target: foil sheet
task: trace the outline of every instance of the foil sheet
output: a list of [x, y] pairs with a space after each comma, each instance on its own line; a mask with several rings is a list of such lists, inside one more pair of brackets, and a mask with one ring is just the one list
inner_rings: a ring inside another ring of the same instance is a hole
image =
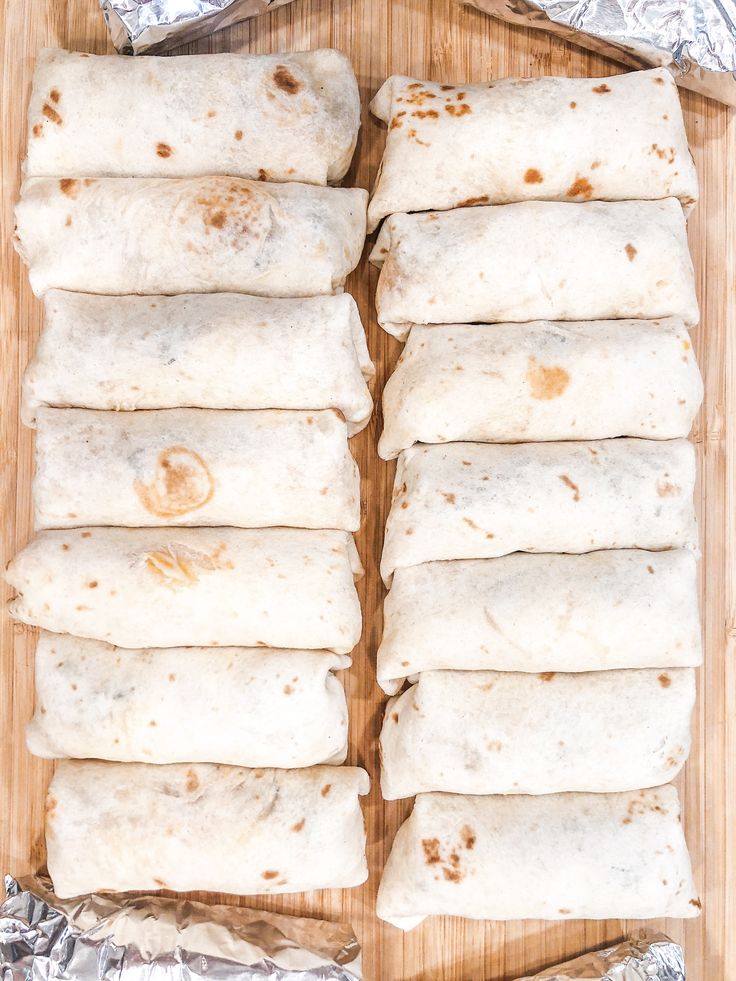
[[589, 981], [685, 981], [686, 977], [682, 947], [659, 932], [654, 934], [642, 931], [638, 938], [628, 940], [606, 949], [585, 954], [575, 959], [530, 977], [516, 979], [522, 981], [570, 981], [577, 978]]
[[732, 0], [465, 0], [471, 5], [498, 19], [517, 25], [542, 29], [635, 68], [662, 66], [671, 70], [679, 85], [736, 107], [736, 7]]
[[216, 906], [155, 896], [139, 897], [111, 894], [85, 896], [69, 900], [56, 899], [46, 878], [27, 877], [18, 879], [5, 875], [6, 900], [0, 905], [0, 980], [9, 981], [201, 981], [361, 981], [360, 947], [350, 927], [321, 920], [287, 916], [231, 906]]
[[152, 53], [195, 40], [244, 20], [283, 5], [292, 0], [99, 0], [114, 44], [118, 51], [124, 54]]

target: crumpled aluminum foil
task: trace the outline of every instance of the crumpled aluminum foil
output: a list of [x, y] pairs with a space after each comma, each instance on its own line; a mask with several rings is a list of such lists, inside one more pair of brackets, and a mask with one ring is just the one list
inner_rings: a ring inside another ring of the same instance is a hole
[[591, 952], [530, 977], [521, 978], [516, 981], [571, 981], [576, 978], [588, 981], [685, 981], [686, 975], [682, 947], [659, 932], [654, 934], [641, 931], [639, 938], [627, 940], [607, 949]]
[[114, 44], [118, 51], [124, 54], [152, 53], [195, 40], [244, 20], [283, 5], [292, 0], [99, 0]]
[[6, 900], [0, 905], [0, 980], [9, 981], [201, 981], [361, 981], [360, 947], [351, 927], [315, 919], [294, 917], [229, 906], [218, 906], [154, 896], [140, 898], [114, 894], [85, 896], [63, 901], [54, 896], [48, 879], [29, 876], [18, 879], [5, 875]]
[[671, 70], [679, 85], [736, 107], [736, 10], [732, 0], [464, 0], [469, 4], [503, 21], [522, 26], [542, 29], [635, 68], [662, 66]]

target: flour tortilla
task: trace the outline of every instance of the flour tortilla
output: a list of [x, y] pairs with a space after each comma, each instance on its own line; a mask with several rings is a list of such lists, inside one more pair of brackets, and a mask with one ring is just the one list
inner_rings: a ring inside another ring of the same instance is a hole
[[254, 767], [267, 766], [290, 768], [343, 763], [347, 752], [347, 707], [343, 687], [332, 672], [350, 667], [349, 657], [323, 651], [222, 648], [121, 649], [99, 641], [41, 631], [35, 658], [36, 709], [25, 735], [30, 752], [45, 758], [71, 757], [147, 763], [208, 762]]
[[328, 528], [356, 531], [360, 524], [360, 473], [348, 447], [345, 421], [335, 410], [304, 412], [284, 410], [238, 411], [199, 409], [175, 409], [117, 413], [91, 409], [39, 409], [33, 494], [37, 528], [64, 528], [90, 525], [142, 527], [147, 526], [200, 525], [204, 526]]
[[382, 458], [391, 459], [416, 442], [441, 443], [452, 441], [504, 442], [597, 439], [622, 436], [665, 439], [687, 436], [702, 399], [703, 385], [687, 331], [680, 320], [640, 321], [621, 320], [605, 322], [414, 326], [396, 368], [383, 391], [384, 428], [377, 449]]
[[680, 819], [679, 801], [675, 788], [670, 786], [615, 794], [560, 794], [537, 796], [469, 796], [442, 794], [419, 794], [411, 815], [399, 830], [382, 877], [377, 900], [378, 917], [409, 931], [429, 915], [440, 914], [486, 920], [637, 919], [695, 917], [700, 909]]
[[697, 667], [702, 661], [701, 627], [699, 622], [696, 557], [690, 550], [674, 549], [666, 551], [606, 550], [578, 555], [517, 553], [493, 559], [432, 562], [396, 570], [384, 607], [384, 631], [377, 658], [378, 683], [389, 695], [398, 692], [407, 677], [429, 670], [450, 669], [465, 671], [570, 672], [636, 668]]
[[296, 297], [330, 293], [342, 286], [348, 273], [357, 265], [364, 243], [366, 192], [361, 189], [323, 188], [300, 184], [268, 184], [236, 178], [211, 176], [185, 179], [147, 178], [30, 178], [24, 183], [16, 210], [16, 248], [29, 267], [30, 285], [37, 296], [52, 288], [100, 294], [147, 294], [231, 291], [266, 296]]
[[695, 696], [695, 673], [693, 668], [609, 671], [563, 674], [549, 671], [538, 674], [488, 671], [427, 671], [420, 674], [415, 685], [387, 704], [380, 740], [382, 766], [381, 787], [384, 799], [391, 800], [429, 791], [469, 794], [547, 794], [570, 791], [619, 792], [660, 785], [674, 779], [689, 754], [691, 717]]
[[54, 632], [102, 640], [126, 648], [194, 646], [227, 646], [324, 649], [347, 654], [358, 642], [361, 630], [361, 613], [353, 576], [363, 574], [352, 537], [346, 532], [292, 529], [172, 528], [93, 528], [41, 532], [10, 561], [5, 579], [18, 593], [9, 606], [12, 617]]
[[358, 798], [369, 791], [368, 773], [357, 767], [319, 767], [296, 770], [256, 770], [204, 764], [153, 766], [144, 764], [64, 761], [58, 765], [48, 792], [46, 836], [49, 872], [57, 895], [64, 898], [90, 892], [169, 889], [180, 891], [200, 890], [255, 895], [358, 886], [367, 878], [364, 824]]
[[474, 207], [417, 215], [397, 214], [385, 221], [370, 259], [382, 267], [376, 298], [379, 323], [389, 332], [404, 340], [412, 323], [526, 322], [540, 319], [567, 320], [652, 319], [675, 316], [691, 327], [699, 320], [692, 263], [688, 250], [685, 220], [677, 198], [656, 201], [589, 202], [585, 203], [527, 202], [489, 207]]
[[640, 548], [651, 550], [697, 546], [693, 496], [695, 477], [695, 452], [688, 440], [655, 441], [627, 438], [614, 440], [548, 443], [493, 444], [463, 443], [414, 447], [400, 454], [396, 472], [394, 498], [387, 522], [380, 572], [388, 585], [395, 569], [438, 560], [497, 557], [518, 551], [582, 553], [601, 549]]
[[698, 196], [697, 174], [688, 147], [680, 101], [672, 75], [663, 68], [598, 79], [549, 77], [529, 79], [506, 79], [478, 84], [441, 85], [400, 75], [388, 77], [370, 104], [371, 112], [388, 125], [384, 154], [368, 210], [371, 231], [389, 213], [452, 209], [469, 205], [500, 204], [534, 199], [566, 201], [676, 198], [690, 207]]
[[360, 103], [356, 79], [349, 60], [339, 51], [328, 49], [297, 53], [253, 54], [220, 53], [196, 56], [129, 58], [43, 49], [38, 54], [28, 112], [28, 154], [24, 170], [28, 176], [61, 177], [135, 176], [178, 177], [225, 175], [274, 181], [298, 181], [319, 185], [342, 178], [350, 165], [360, 123]]
[[363, 429], [370, 417], [373, 403], [366, 384], [374, 375], [357, 306], [350, 294], [294, 299], [263, 298], [231, 293], [143, 297], [134, 296], [110, 297], [51, 290], [44, 297], [44, 329], [34, 355], [23, 377], [23, 423], [34, 427], [38, 406], [125, 410], [194, 407], [219, 409], [338, 409], [346, 417], [350, 436]]

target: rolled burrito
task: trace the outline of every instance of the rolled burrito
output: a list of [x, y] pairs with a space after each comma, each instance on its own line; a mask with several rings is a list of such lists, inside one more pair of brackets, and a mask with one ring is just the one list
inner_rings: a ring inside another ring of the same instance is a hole
[[559, 674], [549, 670], [540, 674], [488, 671], [429, 671], [420, 673], [416, 684], [388, 703], [380, 738], [383, 798], [391, 800], [430, 791], [464, 794], [550, 794], [570, 791], [617, 792], [661, 785], [677, 776], [690, 751], [690, 722], [695, 696], [694, 668], [652, 669]]
[[144, 526], [198, 525], [210, 526], [332, 528], [354, 531], [360, 526], [360, 475], [348, 447], [345, 420], [334, 410], [304, 412], [285, 410], [236, 411], [199, 409], [173, 409], [119, 413], [95, 410], [39, 408], [33, 493], [37, 528], [63, 528], [87, 525]]
[[548, 443], [493, 444], [455, 443], [439, 446], [418, 446], [402, 452], [397, 464], [393, 500], [387, 521], [381, 565], [383, 579], [388, 585], [395, 569], [436, 560], [498, 557], [515, 551], [584, 553], [601, 549], [639, 548], [651, 550], [697, 546], [693, 496], [695, 480], [695, 450], [687, 440], [655, 441], [625, 438], [614, 440]]
[[649, 319], [676, 316], [692, 327], [698, 319], [693, 270], [688, 249], [684, 214], [677, 198], [656, 201], [590, 202], [586, 203], [528, 202], [490, 207], [462, 208], [444, 213], [393, 216], [384, 223], [371, 259], [382, 268], [376, 296], [379, 323], [390, 333], [404, 339], [411, 323], [527, 322], [540, 319], [565, 320]]
[[345, 532], [294, 529], [170, 528], [91, 528], [41, 532], [12, 559], [5, 579], [18, 593], [9, 608], [15, 618], [51, 631], [95, 639], [128, 648], [194, 646], [227, 646], [324, 649], [347, 654], [358, 642], [361, 630], [361, 610], [353, 579], [362, 572], [352, 536]]
[[681, 321], [621, 321], [600, 322], [414, 326], [398, 364], [383, 392], [384, 429], [378, 445], [379, 455], [388, 460], [416, 442], [441, 443], [452, 441], [503, 442], [597, 439], [622, 436], [667, 439], [687, 436], [702, 399], [703, 385], [687, 332]]
[[360, 105], [357, 83], [349, 60], [339, 51], [328, 49], [297, 53], [253, 54], [219, 53], [205, 56], [149, 57], [145, 60], [43, 49], [37, 59], [28, 111], [27, 176], [61, 177], [132, 176], [183, 177], [219, 174], [274, 181], [300, 181], [319, 185], [342, 178], [349, 166], [360, 126]]
[[695, 667], [703, 660], [699, 617], [696, 558], [690, 550], [674, 549], [666, 551], [607, 550], [574, 555], [517, 553], [494, 559], [433, 562], [396, 570], [384, 607], [384, 631], [377, 659], [378, 682], [389, 695], [398, 691], [407, 677], [439, 668], [468, 671], [571, 672], [634, 668]]
[[189, 647], [185, 648], [126, 650], [98, 641], [42, 631], [35, 657], [36, 707], [26, 733], [27, 746], [34, 755], [46, 758], [72, 757], [148, 763], [209, 762], [254, 767], [304, 767], [323, 763], [342, 764], [347, 754], [347, 709], [344, 691], [333, 672], [350, 666], [349, 657], [324, 651]]
[[49, 870], [57, 896], [64, 898], [88, 892], [169, 889], [177, 891], [203, 890], [248, 895], [305, 891], [324, 888], [351, 888], [367, 879], [364, 824], [358, 797], [368, 792], [368, 774], [358, 767], [319, 767], [296, 770], [250, 769], [205, 764], [154, 766], [144, 764], [62, 761], [57, 767], [48, 792], [46, 834]]
[[475, 796], [419, 794], [410, 817], [398, 830], [376, 899], [378, 917], [408, 931], [430, 915], [439, 914], [489, 920], [542, 919], [641, 919], [697, 916], [700, 909], [681, 823], [679, 801], [675, 788], [670, 786], [613, 794], [560, 794], [537, 796]]
[[388, 214], [540, 199], [563, 201], [679, 198], [685, 206], [693, 205], [698, 194], [697, 174], [689, 150], [676, 84], [667, 69], [659, 68], [601, 79], [548, 77], [531, 79], [508, 79], [471, 85], [442, 85], [399, 75], [388, 77], [370, 104], [371, 112], [388, 125], [384, 154], [368, 211], [371, 230]]
[[23, 379], [22, 419], [26, 425], [34, 426], [38, 406], [126, 410], [188, 407], [227, 409], [339, 409], [347, 419], [349, 435], [360, 431], [369, 420], [373, 405], [366, 383], [374, 373], [357, 307], [350, 294], [296, 299], [261, 298], [239, 294], [203, 294], [145, 297], [111, 297], [51, 290], [44, 297], [45, 328]]
[[218, 176], [186, 179], [146, 178], [30, 178], [24, 183], [16, 210], [16, 249], [28, 266], [32, 290], [39, 296], [52, 288], [100, 294], [145, 294], [230, 291], [267, 296], [295, 297], [329, 293], [341, 285], [359, 260], [365, 236], [366, 191], [359, 189], [323, 188], [299, 184], [270, 184]]

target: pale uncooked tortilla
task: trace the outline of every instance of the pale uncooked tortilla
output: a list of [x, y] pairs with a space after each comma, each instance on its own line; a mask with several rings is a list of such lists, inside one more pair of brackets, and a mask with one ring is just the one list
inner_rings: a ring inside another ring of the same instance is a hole
[[687, 436], [702, 399], [703, 386], [691, 342], [681, 320], [577, 322], [538, 322], [519, 324], [414, 326], [397, 365], [383, 392], [384, 429], [377, 448], [381, 457], [388, 460], [415, 443], [443, 443], [453, 441], [504, 442], [598, 439], [622, 436], [667, 439]]
[[181, 178], [29, 178], [24, 182], [16, 212], [15, 247], [28, 266], [32, 290], [39, 296], [53, 288], [100, 294], [154, 294], [231, 291], [266, 296], [300, 297], [334, 292], [358, 263], [364, 242], [367, 191], [360, 189], [324, 188], [301, 184], [270, 184], [230, 177]]
[[381, 735], [381, 788], [384, 799], [402, 798], [429, 791], [469, 794], [547, 794], [572, 791], [617, 792], [661, 785], [677, 776], [690, 751], [690, 724], [695, 695], [695, 671], [691, 668], [583, 672], [569, 675], [548, 671], [537, 674], [489, 671], [427, 671], [419, 674], [416, 684], [387, 704]]
[[368, 210], [371, 231], [386, 214], [449, 209], [473, 205], [500, 204], [534, 199], [567, 201], [678, 198], [688, 208], [698, 196], [698, 179], [688, 145], [679, 98], [673, 76], [664, 68], [600, 79], [548, 77], [529, 79], [506, 79], [478, 84], [443, 85], [396, 74], [386, 79], [369, 107], [388, 126], [383, 157]]
[[44, 330], [23, 379], [22, 420], [33, 427], [38, 406], [123, 410], [195, 407], [223, 409], [338, 409], [346, 418], [350, 435], [362, 430], [370, 418], [373, 403], [366, 383], [374, 374], [357, 306], [350, 294], [304, 298], [265, 298], [231, 293], [141, 297], [127, 296], [116, 297], [51, 290], [44, 296]]
[[356, 531], [360, 524], [360, 474], [348, 447], [346, 424], [341, 414], [330, 409], [313, 412], [282, 410], [236, 411], [185, 408], [117, 413], [97, 410], [39, 408], [33, 493], [37, 528], [61, 528], [97, 525], [134, 527], [183, 525], [200, 526], [329, 528]]
[[690, 861], [680, 819], [679, 801], [675, 788], [669, 785], [660, 788], [612, 794], [560, 794], [537, 796], [468, 796], [444, 794], [419, 794], [410, 817], [399, 829], [383, 874], [377, 898], [377, 916], [407, 931], [432, 914], [491, 920], [640, 919], [697, 917], [701, 907], [694, 885]]
[[35, 657], [36, 711], [25, 733], [30, 752], [45, 758], [69, 757], [146, 763], [208, 762], [253, 767], [299, 768], [324, 763], [343, 764], [347, 750], [347, 707], [343, 687], [332, 672], [350, 666], [349, 657], [324, 651], [189, 647], [128, 650], [99, 641], [41, 631]]
[[577, 555], [516, 553], [492, 559], [431, 562], [396, 570], [384, 607], [384, 631], [377, 657], [377, 681], [389, 695], [398, 691], [407, 677], [438, 668], [471, 671], [572, 672], [635, 668], [695, 667], [703, 660], [698, 604], [696, 555], [684, 548], [664, 551], [604, 550]]
[[57, 766], [47, 797], [46, 837], [49, 872], [57, 895], [64, 898], [90, 892], [169, 889], [179, 891], [200, 890], [248, 895], [296, 892], [326, 888], [349, 888], [362, 884], [367, 877], [364, 823], [358, 797], [369, 792], [368, 774], [360, 768], [320, 766], [297, 770], [251, 769], [203, 764], [157, 766], [135, 763], [63, 761]]
[[455, 443], [438, 446], [418, 446], [402, 452], [397, 465], [393, 500], [387, 523], [380, 571], [387, 585], [395, 569], [437, 560], [498, 557], [515, 551], [583, 553], [600, 549], [637, 548], [652, 550], [698, 546], [693, 499], [696, 472], [694, 447], [686, 440], [655, 441], [626, 438], [596, 441], [504, 444]]
[[272, 181], [298, 181], [320, 185], [342, 178], [351, 162], [360, 123], [360, 103], [356, 79], [349, 60], [339, 51], [327, 49], [295, 53], [260, 54], [222, 53], [193, 56], [131, 58], [43, 49], [38, 54], [28, 110], [28, 153], [24, 169], [28, 176], [61, 177], [137, 176], [179, 177], [225, 175]]
[[376, 297], [379, 324], [402, 340], [413, 323], [527, 322], [541, 319], [574, 321], [679, 317], [690, 327], [699, 320], [692, 262], [688, 249], [685, 220], [679, 200], [671, 198], [660, 201], [589, 202], [585, 203], [531, 202], [412, 215], [395, 214], [384, 223], [370, 259], [382, 267]]
[[361, 612], [353, 577], [363, 573], [352, 536], [346, 532], [295, 529], [171, 528], [91, 528], [41, 532], [9, 562], [5, 580], [17, 591], [9, 610], [16, 619], [51, 631], [102, 640], [123, 647], [227, 646], [324, 649], [347, 654], [360, 640]]

